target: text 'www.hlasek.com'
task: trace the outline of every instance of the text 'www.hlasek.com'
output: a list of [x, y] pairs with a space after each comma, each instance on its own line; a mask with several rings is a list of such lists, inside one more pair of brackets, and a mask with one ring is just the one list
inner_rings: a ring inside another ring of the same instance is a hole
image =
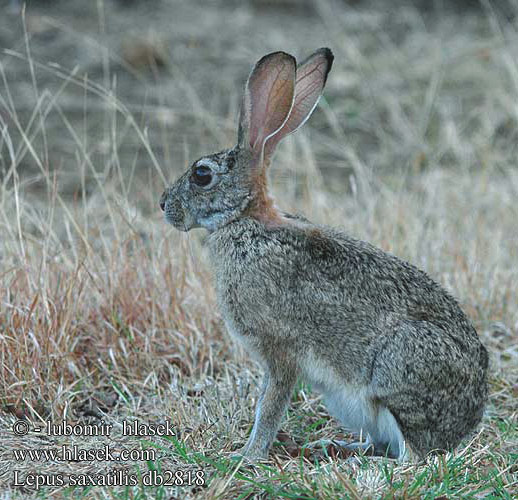
[[[34, 462], [36, 471], [27, 472], [20, 467], [13, 469], [13, 486], [37, 490], [44, 486], [57, 487], [132, 486], [161, 486], [165, 487], [204, 486], [206, 481], [205, 472], [200, 469], [180, 469], [172, 470], [155, 466], [160, 458], [157, 449], [152, 447], [149, 439], [156, 437], [170, 438], [176, 435], [174, 428], [169, 420], [154, 424], [144, 424], [138, 421], [125, 421], [117, 425], [117, 438], [111, 434], [115, 425], [103, 422], [96, 424], [71, 424], [65, 421], [57, 423], [48, 422], [43, 425], [32, 425], [24, 420], [16, 420], [11, 429], [16, 436], [41, 435], [43, 445], [51, 443], [55, 445], [54, 438], [59, 438], [59, 446], [30, 447], [13, 450], [13, 459], [19, 465]], [[104, 462], [111, 467], [95, 471], [89, 470], [78, 472], [63, 471], [42, 473], [37, 463], [54, 464], [87, 464], [96, 462]], [[124, 440], [133, 440], [132, 444], [139, 443], [141, 447], [126, 447], [120, 443]], [[92, 447], [93, 439], [103, 439], [103, 444]], [[134, 465], [140, 461], [147, 467], [142, 472], [139, 467]], [[70, 440], [80, 440], [81, 444], [74, 443]]]

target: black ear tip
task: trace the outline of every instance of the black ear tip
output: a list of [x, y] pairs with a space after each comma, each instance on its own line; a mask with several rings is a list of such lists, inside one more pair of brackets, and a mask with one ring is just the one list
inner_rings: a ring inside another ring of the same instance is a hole
[[334, 55], [332, 51], [327, 47], [322, 47], [317, 50], [308, 57], [299, 65], [302, 66], [306, 64], [316, 57], [323, 57], [326, 61], [326, 65], [324, 78], [323, 85], [326, 83], [329, 72], [331, 71], [334, 59]]
[[322, 50], [325, 56], [328, 61], [329, 67], [330, 65], [330, 68], [333, 63], [334, 59], [334, 55], [331, 49], [330, 49], [326, 47], [324, 48], [322, 48]]
[[330, 48], [326, 48], [328, 47], [324, 47], [320, 49], [316, 52], [320, 52], [323, 54], [327, 61], [327, 69], [325, 77], [327, 80], [327, 76], [331, 70], [333, 63], [334, 59], [334, 55]]

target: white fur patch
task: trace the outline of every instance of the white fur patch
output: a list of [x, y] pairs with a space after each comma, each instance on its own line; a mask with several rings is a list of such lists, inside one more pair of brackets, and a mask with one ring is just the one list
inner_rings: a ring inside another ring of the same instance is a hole
[[389, 444], [392, 452], [399, 455], [399, 460], [406, 460], [407, 452], [402, 433], [393, 415], [387, 408], [378, 406], [373, 403], [373, 391], [369, 385], [360, 386], [346, 385], [333, 368], [323, 360], [318, 358], [311, 352], [304, 361], [303, 368], [304, 379], [311, 384], [317, 390], [323, 394], [325, 403], [331, 415], [335, 417], [347, 430], [359, 436], [362, 441], [370, 442], [381, 447]]
[[213, 169], [214, 170], [218, 168], [218, 163], [214, 161], [207, 158], [203, 158], [196, 162], [196, 166], [207, 166]]

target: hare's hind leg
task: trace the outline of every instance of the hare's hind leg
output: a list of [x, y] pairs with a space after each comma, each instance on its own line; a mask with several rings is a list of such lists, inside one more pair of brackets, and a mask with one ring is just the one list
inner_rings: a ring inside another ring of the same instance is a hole
[[434, 325], [423, 321], [402, 321], [391, 335], [391, 340], [380, 349], [373, 365], [372, 374], [372, 384], [375, 396], [380, 405], [389, 409], [396, 419], [407, 443], [418, 458], [422, 458], [430, 451], [447, 451], [455, 448], [462, 438], [474, 428], [481, 419], [486, 386], [482, 382], [485, 375], [485, 352], [460, 334], [456, 337]]
[[370, 390], [366, 388], [346, 388], [339, 390], [330, 391], [325, 394], [326, 405], [332, 415], [340, 421], [344, 428], [357, 435], [361, 441], [351, 443], [337, 442], [338, 445], [352, 451], [359, 451], [378, 456], [384, 456], [402, 461], [406, 460], [408, 456], [403, 435], [395, 418], [387, 408], [377, 405], [370, 395]]
[[394, 458], [402, 462], [407, 460], [409, 456], [407, 447], [399, 425], [390, 410], [382, 406], [376, 408], [374, 424], [370, 430], [370, 435], [374, 445], [374, 454]]

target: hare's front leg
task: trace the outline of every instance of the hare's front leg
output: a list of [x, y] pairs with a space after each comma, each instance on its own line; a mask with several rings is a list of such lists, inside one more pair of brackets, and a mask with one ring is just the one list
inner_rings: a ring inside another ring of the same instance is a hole
[[256, 409], [255, 421], [248, 442], [240, 452], [244, 457], [260, 459], [267, 457], [270, 446], [275, 438], [283, 416], [287, 408], [296, 379], [295, 371], [285, 366], [282, 371], [278, 370], [271, 370], [266, 373]]

